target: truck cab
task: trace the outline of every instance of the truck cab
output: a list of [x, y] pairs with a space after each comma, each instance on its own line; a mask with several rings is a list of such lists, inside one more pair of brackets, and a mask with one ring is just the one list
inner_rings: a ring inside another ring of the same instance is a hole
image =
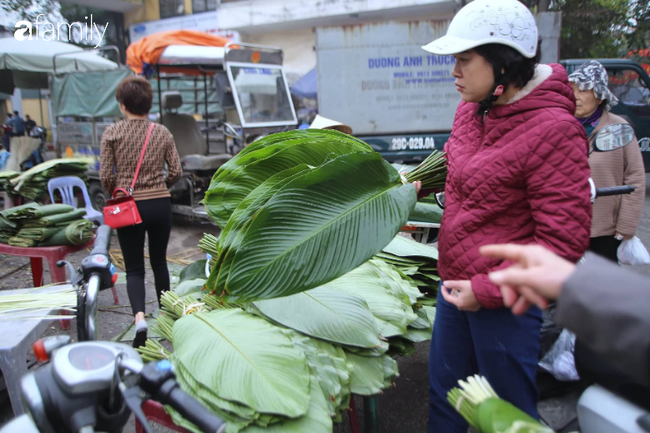
[[[619, 103], [612, 108], [611, 112], [620, 116], [630, 123], [634, 130], [642, 153], [646, 172], [650, 172], [650, 78], [642, 66], [630, 59], [595, 59], [607, 69], [609, 78], [609, 87], [613, 94], [619, 99]], [[588, 59], [568, 59], [560, 62], [570, 75]]]
[[[210, 221], [201, 202], [216, 170], [246, 145], [262, 136], [295, 128], [297, 120], [283, 68], [283, 53], [279, 48], [240, 43], [222, 46], [167, 45], [154, 64], [147, 65], [155, 72], [150, 80], [154, 94], [153, 108], [150, 118], [166, 126], [174, 136], [184, 175], [170, 190], [173, 213], [191, 219]], [[95, 208], [101, 210], [109, 196], [99, 181], [99, 172], [101, 136], [105, 129], [119, 119], [119, 111], [114, 95], [118, 84], [132, 72], [124, 68], [113, 71], [69, 74], [57, 78], [54, 101], [58, 128], [58, 151], [61, 156], [74, 157], [90, 157], [95, 160], [88, 172], [91, 201]], [[81, 112], [72, 104], [63, 104], [69, 100], [77, 100], [83, 96], [100, 93], [102, 97], [93, 109]]]

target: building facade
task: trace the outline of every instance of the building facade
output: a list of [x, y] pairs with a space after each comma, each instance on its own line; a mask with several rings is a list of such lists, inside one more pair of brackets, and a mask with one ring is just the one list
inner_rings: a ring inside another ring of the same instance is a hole
[[384, 22], [394, 20], [425, 20], [450, 18], [462, 5], [465, 0], [110, 0], [65, 0], [74, 3], [99, 8], [123, 14], [125, 47], [147, 35], [160, 31], [179, 29], [197, 30], [225, 36], [237, 41], [280, 47], [284, 50], [286, 75], [290, 82], [294, 82], [316, 66], [315, 40], [315, 28], [331, 26], [351, 26], [373, 22]]

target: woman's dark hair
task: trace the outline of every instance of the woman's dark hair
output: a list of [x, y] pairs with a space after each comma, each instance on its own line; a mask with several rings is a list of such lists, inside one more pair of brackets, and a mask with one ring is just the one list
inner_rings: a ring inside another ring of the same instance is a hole
[[479, 46], [474, 48], [475, 52], [484, 58], [492, 65], [495, 76], [495, 86], [500, 84], [506, 87], [511, 84], [519, 88], [523, 87], [533, 78], [535, 71], [535, 67], [539, 63], [541, 55], [540, 51], [541, 45], [540, 41], [536, 54], [533, 58], [527, 58], [511, 47], [500, 44], [488, 44]]
[[117, 89], [116, 96], [117, 101], [125, 106], [126, 110], [131, 113], [137, 115], [144, 115], [148, 114], [152, 106], [153, 92], [149, 83], [145, 78], [138, 76], [131, 76], [124, 79], [119, 85]]

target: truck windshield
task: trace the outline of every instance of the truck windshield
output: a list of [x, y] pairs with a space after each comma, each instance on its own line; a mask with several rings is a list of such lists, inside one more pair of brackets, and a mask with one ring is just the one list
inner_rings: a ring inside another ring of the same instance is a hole
[[261, 126], [261, 124], [296, 124], [295, 114], [281, 68], [254, 66], [239, 66], [231, 65], [229, 69], [232, 75], [232, 82], [236, 95], [242, 118], [243, 126]]
[[609, 85], [610, 89], [619, 100], [623, 104], [638, 115], [645, 116], [650, 116], [650, 90], [642, 84], [639, 74], [635, 71], [630, 69], [616, 69], [614, 70], [608, 70], [609, 78]]

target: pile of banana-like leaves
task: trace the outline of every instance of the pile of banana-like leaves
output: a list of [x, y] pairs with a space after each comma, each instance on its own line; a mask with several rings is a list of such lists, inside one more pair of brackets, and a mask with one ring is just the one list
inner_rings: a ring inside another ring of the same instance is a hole
[[[222, 229], [219, 239], [207, 234], [198, 246], [212, 255], [209, 278], [205, 279], [204, 261], [190, 266], [181, 276], [181, 284], [162, 298], [163, 312], [157, 320], [156, 332], [174, 343], [171, 355], [151, 341], [140, 350], [146, 360], [168, 358], [173, 362], [180, 386], [228, 422], [228, 431], [328, 432], [349, 406], [350, 394], [374, 395], [389, 387], [397, 374], [397, 364], [391, 355], [412, 353], [414, 343], [430, 339], [435, 312], [437, 250], [395, 235], [406, 221], [416, 199], [413, 185], [401, 181], [399, 173], [363, 142], [338, 132], [307, 130], [272, 135], [250, 145], [216, 173], [205, 199], [206, 209]], [[174, 421], [190, 430], [199, 431], [169, 407]]]
[[37, 165], [17, 176], [11, 178], [9, 183], [3, 182], [5, 188], [9, 193], [9, 186], [11, 186], [12, 194], [19, 195], [34, 200], [39, 200], [48, 196], [48, 183], [50, 179], [65, 176], [75, 176], [85, 180], [87, 179], [86, 172], [88, 168], [88, 164], [92, 163], [92, 160], [81, 158], [65, 158], [61, 159], [52, 159]]

